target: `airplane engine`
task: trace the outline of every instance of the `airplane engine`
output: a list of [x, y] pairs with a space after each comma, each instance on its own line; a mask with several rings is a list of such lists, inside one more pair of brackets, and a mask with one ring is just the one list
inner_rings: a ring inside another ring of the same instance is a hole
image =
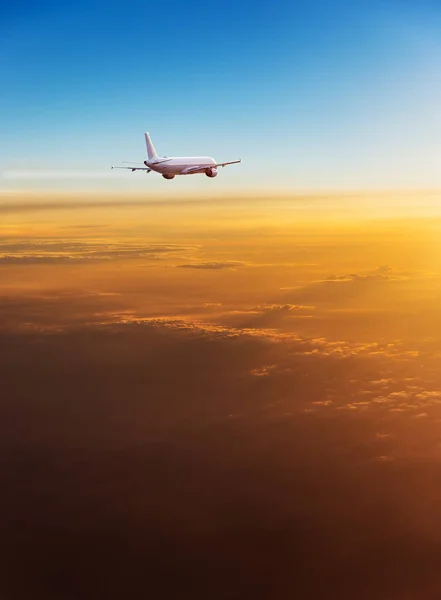
[[163, 178], [170, 180], [174, 178], [175, 176], [176, 175], [166, 174], [162, 174]]
[[217, 176], [218, 173], [216, 168], [208, 168], [210, 169], [206, 169], [205, 174], [206, 172], [207, 177], [213, 178]]

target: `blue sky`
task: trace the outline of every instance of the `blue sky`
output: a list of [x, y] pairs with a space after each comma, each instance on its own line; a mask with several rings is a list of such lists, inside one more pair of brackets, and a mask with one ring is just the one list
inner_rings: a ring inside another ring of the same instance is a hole
[[228, 0], [214, 5], [201, 2], [118, 3], [114, 2], [38, 3], [20, 0], [0, 9], [0, 130], [2, 142], [0, 150], [1, 189], [158, 189], [170, 184], [158, 176], [109, 171], [109, 165], [124, 160], [144, 160], [143, 131], [149, 130], [159, 152], [166, 155], [209, 154], [222, 161], [241, 157], [244, 163], [221, 171], [219, 178], [190, 177], [172, 181], [176, 189], [236, 188], [321, 189], [434, 188], [441, 186], [441, 70], [440, 10], [435, 1], [369, 0], [244, 2]]

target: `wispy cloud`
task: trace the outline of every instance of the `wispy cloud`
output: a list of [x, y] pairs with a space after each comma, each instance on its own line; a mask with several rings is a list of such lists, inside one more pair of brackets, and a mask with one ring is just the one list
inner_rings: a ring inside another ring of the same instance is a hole
[[183, 264], [177, 265], [178, 268], [191, 269], [197, 269], [218, 270], [231, 268], [240, 267], [245, 265], [245, 263], [237, 261], [209, 261], [207, 262], [203, 262]]
[[107, 171], [103, 170], [93, 170], [85, 168], [81, 169], [7, 169], [0, 172], [0, 177], [6, 180], [15, 180], [19, 181], [34, 180], [67, 180], [71, 179], [75, 180], [79, 179], [82, 180], [86, 179], [93, 180], [101, 179], [105, 180], [109, 179], [109, 175]]
[[23, 264], [53, 264], [98, 261], [146, 259], [151, 260], [160, 260], [172, 255], [193, 253], [199, 250], [197, 246], [173, 244], [140, 244], [136, 242], [128, 242], [122, 241], [116, 244], [99, 241], [77, 241], [56, 240], [51, 242], [33, 241], [19, 241], [0, 243], [0, 264], [18, 265]]

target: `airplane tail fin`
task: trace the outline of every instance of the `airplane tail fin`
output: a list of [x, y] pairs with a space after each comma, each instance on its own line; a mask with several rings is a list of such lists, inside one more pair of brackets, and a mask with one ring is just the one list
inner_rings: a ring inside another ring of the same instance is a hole
[[148, 158], [151, 159], [157, 156], [158, 156], [148, 133], [146, 132], [145, 134], [145, 138], [147, 150]]

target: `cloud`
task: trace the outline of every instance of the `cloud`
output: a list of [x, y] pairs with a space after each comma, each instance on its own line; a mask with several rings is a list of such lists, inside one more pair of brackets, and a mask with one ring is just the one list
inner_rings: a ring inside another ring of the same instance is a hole
[[296, 321], [299, 319], [313, 318], [315, 314], [315, 307], [311, 305], [292, 304], [288, 303], [282, 304], [268, 303], [248, 309], [238, 310], [230, 310], [222, 315], [222, 323], [227, 325], [245, 329], [250, 328], [281, 328], [286, 325], [288, 320]]
[[171, 244], [144, 244], [126, 242], [122, 241], [117, 244], [111, 244], [99, 241], [66, 241], [61, 239], [48, 242], [42, 242], [37, 240], [4, 242], [0, 244], [0, 264], [12, 265], [78, 263], [97, 262], [123, 260], [160, 260], [172, 255], [193, 253], [199, 250], [198, 246]]
[[[411, 348], [399, 340], [387, 343], [334, 340], [323, 337], [309, 337], [271, 327], [239, 327], [196, 319], [190, 310], [190, 316], [136, 316], [127, 296], [110, 290], [98, 293], [66, 293], [13, 297], [0, 295], [0, 335], [72, 335], [76, 332], [101, 339], [126, 340], [133, 337], [133, 349], [143, 356], [145, 351], [138, 346], [151, 338], [155, 340], [152, 347], [158, 348], [168, 339], [173, 339], [178, 353], [186, 345], [204, 348], [217, 348], [217, 353], [229, 352], [229, 357], [238, 364], [233, 370], [239, 380], [272, 381], [280, 390], [284, 398], [277, 411], [293, 412], [293, 406], [289, 398], [293, 397], [298, 410], [345, 410], [356, 413], [371, 411], [391, 411], [410, 414], [424, 410], [441, 408], [441, 391], [428, 382], [424, 382], [418, 359], [419, 351]], [[287, 316], [309, 307], [298, 305], [272, 305], [262, 305], [262, 314]], [[90, 354], [90, 360], [103, 360], [98, 356], [108, 357], [108, 350], [101, 346], [94, 359]], [[268, 398], [265, 410], [271, 410], [274, 402]], [[199, 367], [204, 371], [204, 360], [198, 354]], [[127, 360], [133, 360], [133, 352], [127, 352]], [[233, 406], [229, 406], [229, 414], [238, 412]], [[80, 352], [86, 357], [87, 352], [83, 347]], [[419, 386], [414, 384], [418, 374]], [[216, 368], [222, 369], [220, 361]]]
[[[425, 390], [424, 369], [418, 360], [400, 367], [393, 354], [408, 350], [398, 342], [393, 346], [311, 338], [263, 329], [240, 329], [180, 318], [120, 319], [106, 322], [103, 302], [118, 302], [118, 297], [67, 296], [0, 299], [0, 308], [8, 307], [16, 319], [64, 323], [56, 332], [3, 332], [0, 336], [0, 376], [5, 393], [0, 406], [0, 437], [3, 451], [2, 484], [9, 492], [2, 497], [2, 543], [16, 550], [6, 554], [2, 566], [9, 575], [5, 597], [62, 597], [86, 588], [90, 597], [107, 597], [110, 587], [115, 597], [134, 596], [145, 585], [147, 568], [149, 590], [160, 589], [162, 596], [177, 597], [184, 587], [196, 598], [205, 598], [215, 581], [217, 597], [226, 598], [234, 588], [243, 598], [260, 588], [274, 596], [332, 597], [347, 600], [364, 597], [420, 595], [422, 581], [438, 590], [438, 460], [415, 460], [423, 450], [439, 454], [439, 425], [417, 415], [427, 411], [406, 409], [397, 403], [373, 409], [362, 393], [373, 382], [392, 379], [391, 392], [409, 389], [402, 383], [417, 373]], [[391, 559], [406, 579], [384, 580], [382, 567]], [[89, 323], [98, 311], [101, 322]], [[391, 435], [375, 437], [380, 428]], [[80, 318], [72, 325], [73, 314]]]
[[211, 261], [207, 262], [203, 262], [184, 264], [177, 265], [178, 268], [191, 269], [199, 269], [216, 270], [232, 268], [244, 266], [245, 263], [237, 261]]
[[[251, 313], [247, 321], [241, 314], [241, 325], [230, 325], [222, 314], [215, 317], [218, 322], [205, 321], [192, 315], [194, 308], [187, 309], [190, 316], [158, 316], [158, 308], [152, 307], [153, 316], [138, 316], [129, 296], [119, 294], [117, 290], [101, 290], [105, 293], [53, 293], [45, 295], [22, 295], [15, 297], [10, 294], [0, 296], [0, 330], [12, 330], [26, 323], [28, 327], [42, 328], [54, 326], [68, 330], [72, 325], [91, 324], [98, 326], [133, 327], [192, 332], [216, 338], [259, 338], [267, 343], [280, 344], [287, 344], [293, 354], [315, 357], [332, 356], [339, 360], [356, 356], [377, 357], [387, 357], [404, 362], [408, 362], [418, 358], [420, 350], [408, 347], [399, 340], [387, 343], [334, 340], [323, 337], [303, 336], [298, 333], [275, 328], [273, 318], [288, 318], [299, 311], [310, 310], [309, 306], [268, 305], [260, 314]], [[207, 307], [201, 307], [207, 315]]]
[[264, 313], [279, 314], [286, 314], [294, 312], [302, 312], [306, 311], [308, 312], [312, 311], [316, 307], [309, 305], [285, 304], [264, 304], [266, 305], [256, 307], [255, 309], [252, 309], [252, 311]]
[[[26, 201], [18, 200], [15, 192], [6, 192], [2, 195], [5, 201], [0, 203], [0, 213], [6, 214], [48, 211], [58, 211], [69, 210], [80, 211], [90, 209], [99, 209], [106, 210], [110, 208], [145, 208], [147, 205], [149, 209], [158, 208], [162, 210], [166, 201], [166, 206], [179, 208], [186, 207], [205, 208], [208, 204], [206, 195], [197, 197], [193, 191], [190, 195], [175, 197], [170, 196], [170, 191], [164, 191], [156, 190], [153, 195], [146, 198], [145, 192], [132, 194], [121, 200], [121, 194], [101, 193], [94, 194], [89, 192], [89, 196], [65, 193], [58, 193], [30, 194], [31, 200]], [[231, 196], [227, 197], [223, 194], [211, 198], [209, 202], [212, 205], [225, 207], [226, 204], [237, 204], [237, 197]], [[250, 197], [240, 197], [241, 202], [256, 204], [256, 199], [254, 195]]]
[[383, 379], [375, 380], [370, 382], [370, 385], [376, 387], [388, 387], [393, 381], [392, 379], [388, 378], [381, 378]]
[[258, 377], [264, 377], [269, 376], [272, 370], [276, 368], [276, 365], [267, 365], [269, 366], [264, 366], [253, 369], [250, 371], [251, 375]]
[[352, 273], [344, 275], [330, 275], [325, 279], [318, 282], [319, 283], [336, 282], [341, 282], [345, 283], [350, 282], [358, 283], [363, 282], [381, 282], [395, 280], [399, 280], [408, 275], [408, 272], [402, 273], [401, 274], [395, 273], [391, 267], [387, 265], [383, 265], [365, 274]]
[[72, 263], [84, 262], [87, 259], [72, 256], [60, 255], [23, 255], [19, 256], [2, 254], [0, 257], [0, 264], [7, 265], [28, 265], [49, 264]]
[[71, 179], [75, 180], [80, 179], [90, 179], [94, 180], [99, 179], [108, 180], [108, 172], [101, 170], [93, 170], [86, 168], [81, 169], [62, 169], [58, 170], [36, 169], [29, 169], [25, 170], [21, 169], [10, 169], [2, 171], [0, 175], [3, 179], [10, 180], [62, 180]]
[[[360, 330], [360, 315], [364, 311], [374, 321], [376, 313], [384, 313], [385, 309], [395, 310], [397, 294], [399, 294], [401, 303], [407, 299], [414, 297], [414, 291], [409, 282], [415, 280], [419, 281], [432, 275], [426, 272], [418, 272], [394, 270], [389, 265], [384, 265], [375, 269], [358, 273], [333, 274], [303, 286], [285, 288], [283, 298], [284, 302], [298, 304], [309, 304], [326, 309], [349, 309], [357, 311], [355, 326]], [[328, 324], [334, 319], [338, 319], [339, 315], [327, 313]]]
[[342, 340], [329, 340], [325, 338], [307, 338], [294, 333], [263, 328], [243, 327], [230, 327], [218, 324], [201, 321], [195, 319], [151, 317], [141, 318], [124, 317], [119, 321], [112, 320], [107, 323], [115, 326], [150, 327], [178, 331], [183, 331], [199, 333], [215, 338], [237, 338], [260, 339], [268, 343], [277, 344], [282, 344], [290, 350], [291, 356], [330, 357], [337, 359], [342, 359], [360, 356], [375, 358], [385, 357], [403, 361], [411, 361], [419, 356], [419, 351], [405, 348], [400, 340], [391, 343], [383, 344], [374, 342], [370, 343], [361, 343]]

